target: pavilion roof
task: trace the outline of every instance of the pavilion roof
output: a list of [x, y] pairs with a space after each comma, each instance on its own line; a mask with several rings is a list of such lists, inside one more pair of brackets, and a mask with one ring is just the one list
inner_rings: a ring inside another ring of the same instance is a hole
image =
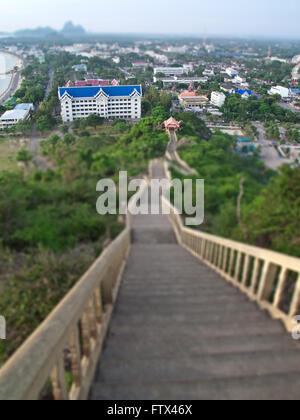
[[179, 122], [172, 117], [169, 118], [169, 119], [164, 122], [165, 127], [168, 128], [179, 128], [180, 126], [180, 122]]

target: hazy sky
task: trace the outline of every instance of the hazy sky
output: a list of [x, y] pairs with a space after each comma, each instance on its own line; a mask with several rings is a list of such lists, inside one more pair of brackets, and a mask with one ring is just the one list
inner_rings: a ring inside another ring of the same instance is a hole
[[22, 28], [41, 26], [51, 26], [58, 29], [68, 20], [73, 20], [76, 24], [81, 24], [90, 31], [99, 32], [152, 33], [159, 33], [232, 35], [247, 35], [289, 37], [295, 37], [300, 38], [300, 0], [294, 0], [15, 0], [11, 3], [6, 0], [1, 1], [0, 31], [11, 31]]

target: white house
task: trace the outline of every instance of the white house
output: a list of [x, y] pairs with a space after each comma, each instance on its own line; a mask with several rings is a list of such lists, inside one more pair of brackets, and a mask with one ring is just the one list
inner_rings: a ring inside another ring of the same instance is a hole
[[26, 120], [29, 114], [29, 111], [23, 110], [17, 110], [13, 109], [15, 110], [10, 110], [5, 112], [0, 118], [0, 128], [3, 129], [7, 129], [12, 127], [16, 125], [21, 121]]
[[90, 115], [95, 114], [107, 119], [114, 118], [128, 120], [141, 118], [141, 111], [142, 89], [140, 84], [135, 86], [114, 86], [92, 87], [69, 87], [59, 88], [59, 97], [61, 104], [61, 115], [63, 122], [71, 122], [75, 119], [79, 119], [86, 118]]
[[237, 76], [236, 75], [232, 81], [233, 83], [238, 84], [242, 84], [246, 82], [246, 79], [241, 77], [238, 75]]
[[239, 74], [238, 71], [232, 68], [227, 68], [226, 70], [226, 74], [228, 74], [228, 76], [233, 77], [238, 75]]
[[220, 92], [212, 92], [211, 97], [211, 104], [219, 108], [223, 106], [225, 102], [226, 99], [226, 95], [224, 93]]
[[28, 104], [24, 103], [22, 104], [17, 104], [13, 110], [6, 111], [0, 118], [0, 129], [7, 129], [12, 127], [18, 124], [18, 122], [26, 120], [30, 117], [30, 111], [34, 111], [34, 105], [29, 103]]
[[286, 98], [290, 97], [291, 93], [289, 88], [284, 87], [280, 86], [275, 86], [271, 88], [268, 93], [270, 94], [268, 95], [276, 95], [276, 94], [281, 96], [282, 98]]

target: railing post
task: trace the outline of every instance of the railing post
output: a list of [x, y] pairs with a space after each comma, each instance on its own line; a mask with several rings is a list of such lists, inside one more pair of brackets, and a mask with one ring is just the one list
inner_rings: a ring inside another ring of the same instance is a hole
[[83, 351], [84, 355], [88, 358], [90, 355], [90, 332], [89, 319], [89, 315], [88, 310], [83, 313], [81, 321], [82, 330], [83, 346]]
[[81, 362], [80, 342], [79, 337], [78, 326], [76, 326], [76, 329], [72, 332], [70, 340], [70, 344], [69, 347], [71, 355], [71, 367], [72, 375], [74, 382], [77, 387], [80, 387], [82, 379]]
[[256, 288], [258, 281], [258, 277], [260, 265], [260, 260], [257, 258], [255, 258], [254, 263], [253, 271], [251, 280], [251, 284], [250, 289], [253, 294], [255, 294]]
[[288, 269], [284, 268], [282, 268], [280, 276], [279, 281], [274, 299], [274, 300], [273, 304], [275, 308], [278, 308], [280, 304], [286, 280], [287, 279]]
[[296, 315], [300, 315], [298, 312], [299, 311], [300, 303], [300, 274], [298, 274], [293, 297], [292, 302], [290, 308], [289, 316], [292, 317], [293, 317]]
[[202, 239], [201, 244], [201, 248], [200, 255], [202, 260], [204, 260], [206, 249], [206, 240], [204, 239]]
[[240, 271], [241, 267], [242, 255], [242, 253], [238, 251], [237, 259], [236, 262], [235, 267], [235, 271], [234, 278], [236, 282], [239, 282]]
[[233, 273], [232, 275], [234, 264], [235, 255], [235, 251], [232, 247], [231, 249], [230, 262], [229, 267], [229, 271], [228, 273], [231, 278], [233, 277]]
[[229, 249], [228, 247], [225, 247], [224, 253], [224, 257], [222, 269], [223, 272], [226, 273], [227, 265], [228, 261], [228, 257]]
[[262, 276], [261, 281], [260, 287], [258, 293], [258, 300], [268, 300], [270, 297], [275, 280], [278, 268], [279, 267], [274, 264], [267, 261], [266, 260]]
[[89, 300], [88, 307], [89, 317], [90, 333], [93, 338], [96, 338], [97, 336], [97, 323], [95, 313], [95, 309], [94, 296]]
[[66, 377], [65, 373], [63, 355], [59, 358], [59, 359], [57, 363], [54, 367], [51, 374], [51, 379], [54, 399], [60, 401], [64, 401], [69, 400], [69, 398], [66, 381]]
[[221, 268], [222, 264], [222, 259], [224, 252], [224, 248], [221, 244], [219, 247], [219, 255], [217, 263], [217, 267], [220, 268]]
[[246, 255], [245, 259], [244, 268], [242, 279], [242, 285], [246, 287], [247, 285], [248, 276], [249, 272], [250, 264], [251, 259], [249, 255]]
[[96, 312], [96, 316], [98, 325], [101, 325], [102, 323], [103, 312], [102, 305], [102, 296], [100, 287], [97, 287], [96, 291], [95, 289], [95, 298]]
[[211, 264], [212, 261], [213, 251], [213, 243], [211, 242], [209, 242], [209, 251], [208, 260]]
[[216, 242], [214, 247], [215, 251], [215, 254], [213, 260], [213, 265], [216, 267], [218, 267], [218, 263], [220, 255], [220, 249], [221, 247]]

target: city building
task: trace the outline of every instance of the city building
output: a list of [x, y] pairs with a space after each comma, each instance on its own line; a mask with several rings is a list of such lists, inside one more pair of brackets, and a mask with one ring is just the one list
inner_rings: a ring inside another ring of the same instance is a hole
[[71, 122], [75, 119], [79, 119], [86, 118], [90, 115], [95, 114], [103, 118], [134, 119], [141, 119], [141, 113], [142, 87], [139, 85], [134, 86], [115, 86], [93, 87], [69, 87], [59, 88], [59, 97], [61, 104], [61, 115], [63, 122]]
[[164, 85], [173, 84], [181, 84], [200, 83], [205, 83], [208, 81], [208, 77], [180, 77], [177, 76], [173, 77], [154, 77], [154, 83], [156, 83], [158, 81], [162, 81]]
[[161, 73], [165, 75], [166, 76], [181, 76], [185, 74], [188, 74], [190, 70], [189, 67], [157, 67], [155, 68], [154, 69], [154, 75]]
[[248, 90], [242, 89], [237, 89], [236, 91], [235, 89], [235, 94], [241, 95], [240, 96], [244, 99], [249, 99], [249, 97], [253, 95], [253, 92], [251, 90], [247, 89]]
[[6, 111], [0, 118], [0, 129], [8, 129], [16, 125], [21, 121], [27, 120], [29, 118], [31, 109], [14, 108], [13, 110]]
[[119, 85], [120, 82], [117, 80], [109, 81], [111, 80], [95, 79], [86, 79], [84, 80], [68, 81], [65, 87], [84, 87], [88, 86], [92, 87], [115, 86]]
[[10, 128], [18, 124], [18, 122], [23, 121], [29, 119], [31, 110], [32, 111], [34, 111], [34, 105], [31, 103], [23, 103], [16, 105], [13, 110], [6, 111], [0, 118], [0, 129], [5, 129]]
[[87, 65], [83, 64], [80, 64], [72, 66], [72, 69], [76, 72], [87, 72]]
[[227, 84], [220, 86], [220, 89], [227, 93], [231, 94], [235, 92], [235, 88], [233, 84]]
[[232, 68], [227, 68], [226, 70], [226, 74], [231, 77], [234, 77], [238, 75], [239, 74], [238, 71]]
[[246, 79], [241, 77], [239, 75], [235, 76], [232, 80], [232, 83], [238, 84], [242, 84], [246, 83]]
[[32, 103], [20, 103], [22, 104], [17, 104], [14, 108], [14, 110], [23, 110], [27, 111], [31, 112], [29, 111], [34, 111], [35, 107], [34, 109], [34, 104]]
[[149, 63], [144, 61], [136, 61], [138, 62], [133, 62], [132, 65], [133, 68], [142, 69], [146, 69], [149, 65]]
[[210, 69], [205, 69], [203, 72], [203, 74], [204, 76], [213, 77], [215, 76], [214, 70]]
[[300, 63], [300, 55], [297, 55], [293, 57], [292, 62], [293, 64], [297, 64]]
[[220, 92], [212, 92], [211, 97], [211, 104], [219, 108], [223, 106], [225, 102], [226, 99], [226, 95], [224, 93]]
[[216, 117], [222, 117], [223, 115], [223, 113], [218, 109], [212, 108], [208, 108], [207, 110], [207, 114], [208, 113]]
[[286, 98], [290, 97], [290, 89], [282, 86], [275, 86], [271, 88], [268, 93], [270, 94], [268, 95], [276, 95], [276, 94], [281, 96], [282, 98]]
[[197, 95], [196, 92], [184, 91], [179, 96], [179, 100], [181, 105], [185, 108], [190, 108], [197, 109], [202, 108], [206, 105], [208, 104], [209, 100], [207, 96], [203, 95]]

